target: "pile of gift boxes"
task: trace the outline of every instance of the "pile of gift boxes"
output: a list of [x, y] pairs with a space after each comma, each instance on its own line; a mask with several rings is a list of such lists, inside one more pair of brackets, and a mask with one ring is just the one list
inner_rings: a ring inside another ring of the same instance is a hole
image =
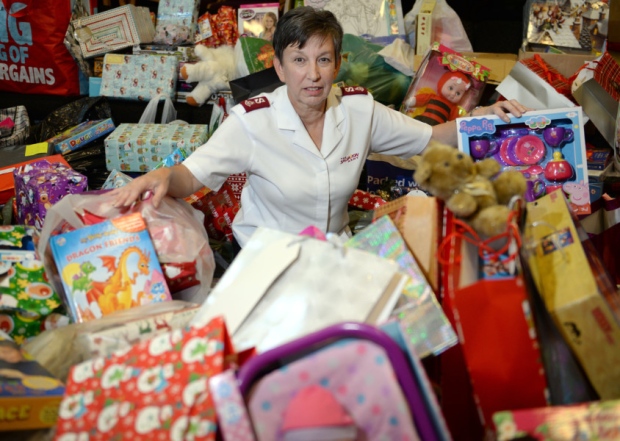
[[[620, 100], [620, 34], [616, 35], [620, 4], [603, 2], [609, 17], [607, 46], [602, 45], [600, 30], [593, 38], [575, 39], [583, 53], [561, 53], [559, 19], [541, 16], [534, 8], [526, 14], [530, 24], [520, 54], [498, 60], [490, 54], [463, 54], [429, 40], [436, 3], [426, 0], [418, 18], [416, 71], [399, 110], [413, 118], [424, 118], [427, 100], [438, 99], [440, 85], [450, 81], [464, 86], [464, 97], [444, 117], [457, 120], [458, 148], [478, 160], [493, 158], [506, 170], [518, 170], [527, 180], [526, 202], [534, 202], [558, 190], [564, 195], [573, 214], [585, 217], [593, 213], [593, 203], [602, 198], [611, 199], [619, 188]], [[83, 244], [97, 236], [111, 236], [119, 228], [87, 210], [80, 213], [85, 226], [100, 225], [89, 234], [50, 240], [51, 246], [75, 260], [69, 270], [49, 274], [35, 249], [49, 209], [70, 195], [121, 187], [143, 172], [180, 163], [207, 140], [226, 115], [226, 98], [214, 98], [211, 124], [116, 124], [112, 118], [84, 121], [46, 140], [46, 157], [20, 162], [0, 171], [0, 204], [11, 205], [16, 224], [0, 228], [0, 330], [6, 334], [0, 338], [21, 344], [42, 333], [70, 323], [102, 318], [104, 308], [118, 309], [118, 300], [92, 306], [88, 293], [97, 288], [90, 275], [96, 270], [77, 258], [80, 251], [67, 251], [69, 244]], [[216, 14], [199, 15], [198, 1], [161, 2], [155, 21], [145, 8], [127, 5], [72, 22], [82, 56], [93, 68], [90, 96], [147, 101], [163, 95], [181, 102], [194, 86], [178, 80], [183, 64], [196, 62], [195, 43], [211, 47], [234, 45], [243, 33], [235, 8], [223, 5]], [[366, 161], [366, 175], [350, 201], [350, 209], [391, 215], [410, 241], [417, 229], [403, 224], [423, 207], [425, 215], [440, 216], [430, 198], [411, 209], [412, 199], [402, 198], [409, 193], [421, 192], [413, 178], [414, 164], [374, 155]], [[92, 358], [125, 348], [125, 361], [149, 346], [143, 340], [189, 324], [198, 308], [186, 305], [176, 310], [156, 311], [147, 318], [128, 320], [121, 334], [104, 326], [85, 335], [82, 342]], [[213, 245], [232, 242], [232, 222], [238, 210], [244, 176], [235, 176], [217, 192], [204, 189], [185, 199], [200, 214], [201, 230]], [[12, 414], [17, 415], [29, 396], [39, 407], [32, 419], [15, 417], [11, 429], [54, 426], [64, 387], [50, 379], [47, 384], [32, 383], [19, 390], [6, 389], [0, 397], [11, 396]], [[161, 266], [149, 270], [150, 279], [141, 292], [149, 304], [170, 299], [171, 293], [198, 285], [195, 262], [161, 262]], [[80, 150], [97, 140], [104, 143], [108, 178], [101, 188], [90, 186], [87, 177], [70, 168], [63, 156]], [[515, 99], [538, 109], [506, 123], [496, 116], [472, 116], [490, 82], [494, 84], [501, 99]], [[427, 308], [441, 308], [431, 299], [440, 277], [435, 250], [416, 256], [421, 269], [416, 274], [428, 284]], [[104, 400], [84, 393], [78, 385], [81, 373], [74, 371], [70, 392], [76, 401], [61, 408], [61, 434], [72, 429], [67, 421], [81, 417], [78, 400]], [[86, 285], [79, 313], [73, 312], [56, 286], [67, 290], [82, 283]], [[123, 218], [137, 235], [147, 227], [142, 217]], [[115, 403], [109, 406], [115, 417], [124, 409], [112, 387], [106, 387]], [[92, 377], [100, 367], [87, 365], [90, 384], [106, 380]], [[402, 311], [411, 321], [417, 305], [410, 301]], [[72, 228], [59, 220], [56, 233], [67, 234]], [[212, 414], [204, 433], [214, 433], [215, 421]], [[513, 414], [499, 416], [500, 423], [512, 422]], [[412, 326], [436, 316], [426, 315], [407, 325]], [[102, 38], [114, 29], [117, 40]], [[131, 256], [148, 261], [149, 252]], [[555, 48], [556, 53], [538, 50], [545, 46]]]

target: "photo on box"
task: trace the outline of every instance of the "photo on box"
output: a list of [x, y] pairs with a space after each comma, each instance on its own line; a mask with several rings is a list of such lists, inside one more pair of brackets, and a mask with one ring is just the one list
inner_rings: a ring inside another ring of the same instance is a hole
[[238, 11], [238, 15], [239, 37], [254, 37], [263, 39], [268, 41], [272, 41], [278, 20], [279, 3], [264, 3], [262, 4], [256, 4], [240, 5]]
[[526, 201], [531, 202], [547, 194], [559, 189], [563, 191], [573, 211], [577, 214], [589, 214], [591, 210], [582, 111], [581, 107], [526, 112], [521, 118], [512, 117], [511, 123], [505, 123], [498, 116], [471, 117], [457, 119], [458, 139], [459, 149], [471, 155], [475, 161], [491, 157], [501, 164], [503, 170], [516, 170], [521, 172], [527, 180]]
[[609, 1], [583, 0], [560, 1], [556, 0], [529, 0], [525, 8], [526, 40], [533, 49], [540, 48], [556, 48], [566, 52], [601, 52], [607, 37], [609, 20]]
[[438, 43], [434, 43], [433, 47], [427, 54], [413, 79], [404, 99], [400, 111], [413, 118], [434, 126], [464, 115], [475, 107], [479, 102], [490, 71], [485, 67], [474, 61], [470, 61], [458, 53]]

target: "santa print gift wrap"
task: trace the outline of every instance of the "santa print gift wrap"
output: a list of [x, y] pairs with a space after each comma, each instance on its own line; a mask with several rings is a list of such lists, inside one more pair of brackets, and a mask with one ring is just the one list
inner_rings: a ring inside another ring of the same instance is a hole
[[74, 366], [68, 377], [65, 396], [60, 406], [55, 441], [64, 441], [72, 439], [149, 441], [216, 440], [216, 418], [213, 403], [208, 391], [208, 379], [226, 369], [226, 358], [232, 354], [232, 347], [222, 318], [218, 317], [201, 326], [172, 331], [139, 343], [124, 351], [119, 351], [107, 358], [97, 358]]

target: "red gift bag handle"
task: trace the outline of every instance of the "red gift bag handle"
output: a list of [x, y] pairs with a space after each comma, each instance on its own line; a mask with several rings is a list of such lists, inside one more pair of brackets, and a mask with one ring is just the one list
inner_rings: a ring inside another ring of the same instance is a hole
[[[512, 210], [508, 218], [506, 231], [500, 234], [484, 240], [465, 222], [455, 218], [453, 222], [455, 230], [447, 234], [439, 245], [438, 253], [438, 261], [443, 265], [448, 265], [461, 262], [462, 257], [459, 253], [454, 259], [450, 255], [450, 246], [453, 239], [459, 239], [464, 240], [476, 246], [478, 250], [478, 255], [482, 258], [494, 258], [503, 262], [507, 263], [515, 259], [521, 246], [521, 237], [514, 218], [519, 214], [519, 210]], [[501, 257], [508, 251], [513, 239], [517, 246], [515, 251], [511, 253], [506, 257]], [[499, 249], [492, 247], [491, 244], [506, 238], [504, 245]]]

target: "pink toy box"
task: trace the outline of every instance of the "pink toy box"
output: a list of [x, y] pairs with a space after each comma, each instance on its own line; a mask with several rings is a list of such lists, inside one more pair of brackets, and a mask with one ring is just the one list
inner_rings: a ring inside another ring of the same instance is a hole
[[563, 191], [573, 211], [579, 215], [590, 214], [590, 202], [582, 107], [571, 107], [528, 112], [519, 118], [512, 117], [510, 123], [506, 123], [496, 116], [472, 117], [460, 118], [457, 123], [459, 149], [469, 154], [476, 160], [491, 157], [498, 161], [504, 169], [520, 170], [529, 182], [525, 197], [528, 202], [538, 199], [544, 195], [558, 189]]
[[458, 53], [438, 43], [434, 44], [421, 64], [407, 92], [400, 111], [414, 118], [432, 125], [436, 125], [454, 119], [465, 114], [473, 109], [479, 102], [490, 72], [487, 68], [474, 61], [470, 61]]

